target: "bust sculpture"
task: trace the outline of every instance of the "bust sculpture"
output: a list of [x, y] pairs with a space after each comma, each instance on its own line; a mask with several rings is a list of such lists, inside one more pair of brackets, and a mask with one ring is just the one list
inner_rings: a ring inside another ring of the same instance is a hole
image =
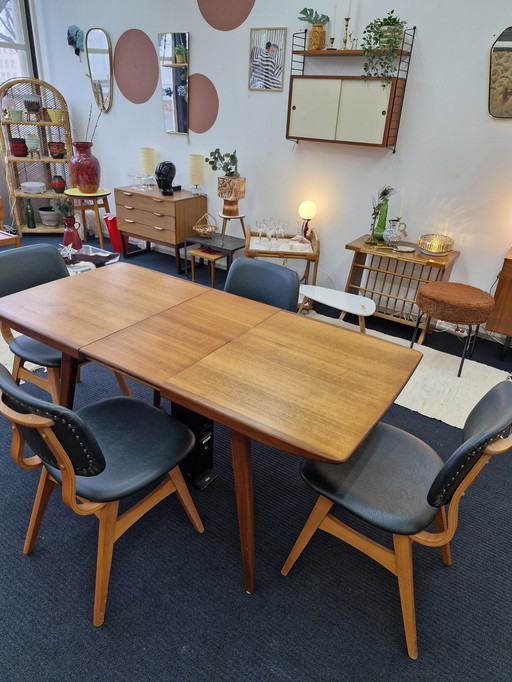
[[165, 161], [158, 164], [155, 170], [155, 175], [157, 184], [162, 194], [167, 196], [173, 194], [172, 184], [176, 173], [176, 169], [174, 163], [167, 161]]

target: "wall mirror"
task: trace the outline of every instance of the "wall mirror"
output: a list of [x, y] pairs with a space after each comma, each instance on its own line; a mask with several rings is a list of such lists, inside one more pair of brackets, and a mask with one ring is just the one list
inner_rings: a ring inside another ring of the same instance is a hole
[[489, 112], [493, 117], [502, 118], [508, 118], [512, 117], [512, 27], [508, 27], [501, 34], [494, 43], [491, 49], [490, 62], [489, 99]]
[[103, 29], [97, 28], [90, 28], [86, 35], [85, 45], [88, 67], [88, 75], [90, 79], [93, 92], [96, 103], [99, 109], [104, 112], [108, 112], [111, 107], [112, 101], [112, 53], [110, 39], [108, 35]]
[[183, 33], [163, 33], [158, 35], [158, 51], [161, 81], [165, 133], [188, 134], [188, 98], [189, 32]]

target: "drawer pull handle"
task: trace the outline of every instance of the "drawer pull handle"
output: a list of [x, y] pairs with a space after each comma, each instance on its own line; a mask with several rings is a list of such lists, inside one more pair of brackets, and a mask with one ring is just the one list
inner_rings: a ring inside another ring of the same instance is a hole
[[161, 231], [163, 231], [165, 228], [160, 227], [156, 226], [152, 226], [154, 227], [154, 229]]
[[124, 218], [124, 221], [130, 224], [132, 224], [136, 222], [133, 220], [131, 220]]
[[157, 199], [159, 198], [151, 197], [153, 201], [159, 203], [163, 203], [163, 200]]
[[123, 194], [127, 196], [133, 196], [133, 193], [129, 192], [123, 191]]
[[133, 210], [134, 207], [126, 205], [123, 207], [128, 210]]
[[163, 215], [162, 213], [154, 212], [153, 212], [156, 217], [162, 217]]

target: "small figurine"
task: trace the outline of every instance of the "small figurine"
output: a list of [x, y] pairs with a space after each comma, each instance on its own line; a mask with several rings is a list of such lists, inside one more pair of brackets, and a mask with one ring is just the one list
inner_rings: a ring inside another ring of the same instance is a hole
[[158, 164], [155, 170], [155, 175], [157, 184], [163, 196], [173, 195], [173, 190], [172, 185], [176, 172], [175, 165], [171, 162], [165, 161]]

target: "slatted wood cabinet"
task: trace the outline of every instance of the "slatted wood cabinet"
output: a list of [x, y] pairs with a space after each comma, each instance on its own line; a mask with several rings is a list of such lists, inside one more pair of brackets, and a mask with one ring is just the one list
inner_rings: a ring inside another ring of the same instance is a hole
[[[181, 272], [180, 263], [180, 249], [184, 244], [186, 238], [193, 235], [193, 227], [196, 223], [207, 211], [207, 199], [205, 195], [196, 194], [186, 191], [176, 191], [172, 196], [163, 196], [157, 187], [150, 187], [144, 190], [129, 186], [114, 189], [118, 229], [122, 234], [138, 238], [146, 242], [146, 247], [143, 251], [149, 250], [152, 243], [175, 248], [176, 268], [177, 272]], [[125, 251], [124, 256], [134, 255]]]
[[506, 348], [510, 347], [510, 339], [512, 336], [512, 248], [505, 257], [502, 269], [498, 277], [498, 284], [494, 295], [495, 301], [495, 307], [489, 319], [486, 323], [486, 330], [502, 334], [507, 337]]

